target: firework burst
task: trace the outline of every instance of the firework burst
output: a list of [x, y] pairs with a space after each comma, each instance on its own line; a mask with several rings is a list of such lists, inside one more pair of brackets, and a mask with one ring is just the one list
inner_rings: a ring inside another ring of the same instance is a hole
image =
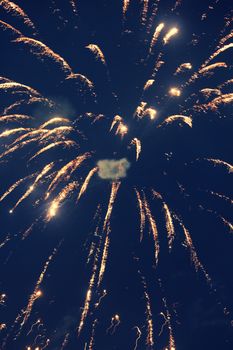
[[[188, 319], [184, 309], [188, 302], [177, 311], [177, 303], [190, 292], [190, 301], [195, 302], [194, 293], [185, 278], [195, 285], [218, 306], [213, 312], [230, 328], [232, 315], [228, 299], [222, 296], [218, 289], [221, 279], [212, 268], [211, 263], [221, 248], [232, 245], [231, 198], [229, 190], [233, 167], [229, 153], [232, 101], [232, 63], [229, 57], [233, 47], [232, 9], [213, 0], [208, 6], [199, 0], [192, 13], [183, 1], [144, 0], [119, 2], [115, 5], [101, 1], [98, 9], [87, 1], [65, 1], [60, 5], [52, 0], [46, 6], [40, 3], [19, 5], [10, 1], [0, 1], [0, 31], [3, 51], [0, 61], [2, 75], [0, 79], [0, 152], [1, 186], [0, 201], [2, 216], [0, 250], [5, 271], [1, 283], [0, 307], [4, 310], [0, 323], [1, 349], [101, 349], [105, 348], [174, 350], [182, 347], [191, 348], [190, 341], [181, 337]], [[214, 227], [218, 227], [220, 246], [216, 248], [216, 237], [207, 236]], [[199, 282], [187, 263], [187, 256], [200, 278]], [[183, 293], [173, 291], [174, 285], [181, 281]], [[213, 29], [213, 17], [220, 13]], [[207, 244], [211, 252], [206, 256], [205, 248]]]

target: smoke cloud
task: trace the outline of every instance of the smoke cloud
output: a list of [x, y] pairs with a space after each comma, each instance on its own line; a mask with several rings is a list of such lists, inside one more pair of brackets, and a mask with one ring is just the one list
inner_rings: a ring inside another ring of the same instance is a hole
[[100, 178], [107, 180], [117, 180], [126, 177], [127, 173], [128, 168], [129, 170], [130, 165], [129, 161], [125, 158], [123, 158], [118, 160], [110, 159], [106, 159], [98, 161], [97, 165], [99, 169], [98, 174]]

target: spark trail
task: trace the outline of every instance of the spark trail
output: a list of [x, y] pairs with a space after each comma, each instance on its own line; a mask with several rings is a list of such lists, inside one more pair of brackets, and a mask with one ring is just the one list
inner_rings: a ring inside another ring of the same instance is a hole
[[73, 181], [65, 186], [50, 204], [49, 207], [45, 220], [48, 222], [54, 217], [56, 216], [57, 212], [63, 201], [65, 201], [70, 194], [78, 187], [78, 183], [77, 181]]
[[21, 203], [34, 191], [37, 185], [49, 171], [53, 168], [54, 164], [54, 162], [50, 162], [52, 163], [47, 164], [38, 175], [35, 180], [34, 182], [28, 189], [20, 198], [12, 208], [10, 211], [12, 213], [18, 206]]
[[65, 180], [67, 181], [69, 180], [71, 175], [82, 163], [82, 162], [90, 157], [90, 153], [86, 153], [80, 156], [79, 156], [72, 160], [60, 169], [57, 173], [55, 177], [52, 181], [49, 186], [46, 194], [46, 198], [48, 198], [58, 185], [60, 182]]
[[77, 200], [78, 201], [85, 192], [86, 191], [90, 181], [94, 174], [98, 171], [98, 167], [93, 167], [95, 168], [91, 169], [84, 181], [79, 193]]
[[87, 292], [81, 317], [77, 332], [78, 332], [78, 337], [83, 329], [84, 323], [88, 314], [92, 297], [93, 291], [94, 286], [96, 281], [96, 276], [98, 267], [99, 253], [99, 247], [97, 247], [95, 256], [93, 264], [92, 274], [90, 279]]
[[141, 151], [141, 143], [139, 139], [138, 138], [134, 138], [131, 143], [133, 145], [135, 145], [136, 151], [136, 161], [138, 161]]
[[136, 194], [139, 208], [140, 216], [140, 240], [141, 242], [143, 238], [143, 234], [145, 227], [145, 223], [146, 217], [145, 213], [143, 200], [138, 190], [136, 188], [135, 190]]
[[43, 43], [37, 40], [27, 37], [21, 37], [14, 40], [14, 42], [19, 44], [21, 43], [30, 49], [32, 49], [32, 52], [41, 59], [48, 58], [52, 59], [62, 70], [66, 75], [72, 74], [72, 70], [68, 63], [58, 54], [56, 53]]
[[109, 221], [112, 213], [113, 207], [117, 194], [118, 191], [121, 183], [119, 182], [113, 182], [112, 185], [110, 197], [107, 210], [104, 221], [103, 227], [103, 231], [105, 231], [107, 226], [108, 224], [109, 226]]
[[22, 331], [23, 328], [31, 315], [34, 304], [38, 298], [42, 297], [42, 291], [40, 290], [43, 280], [48, 269], [50, 264], [56, 255], [62, 243], [62, 240], [55, 249], [54, 247], [54, 249], [52, 253], [48, 258], [37, 281], [32, 294], [30, 295], [27, 306], [21, 312], [16, 318], [10, 330], [7, 335], [2, 344], [2, 348], [4, 349], [6, 347], [8, 340], [12, 333], [15, 329], [17, 325], [19, 325], [19, 329], [18, 329], [14, 339], [16, 340], [20, 335]]
[[152, 232], [154, 241], [155, 255], [155, 259], [157, 265], [158, 263], [158, 259], [160, 248], [159, 243], [157, 226], [153, 216], [150, 209], [149, 204], [144, 193], [143, 194], [143, 202], [144, 210], [146, 214], [147, 218], [149, 222], [150, 228]]

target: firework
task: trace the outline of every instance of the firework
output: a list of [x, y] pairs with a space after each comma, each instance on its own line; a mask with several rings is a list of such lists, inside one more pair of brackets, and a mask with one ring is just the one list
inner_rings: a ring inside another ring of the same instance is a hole
[[54, 216], [56, 216], [58, 210], [62, 202], [66, 200], [69, 195], [78, 187], [78, 182], [73, 181], [63, 188], [59, 194], [54, 198], [49, 207], [46, 219], [47, 222], [51, 220]]
[[136, 149], [136, 160], [138, 160], [141, 152], [141, 143], [139, 139], [135, 138], [134, 138], [131, 143], [133, 145], [135, 145]]
[[89, 44], [89, 45], [85, 47], [90, 50], [94, 55], [96, 59], [101, 61], [103, 65], [106, 65], [106, 63], [104, 55], [100, 48], [99, 49], [98, 45], [93, 44]]
[[152, 39], [150, 46], [150, 53], [151, 53], [158, 39], [158, 38], [164, 27], [165, 26], [164, 23], [160, 23], [156, 28], [154, 33]]
[[179, 32], [178, 28], [174, 27], [175, 28], [170, 29], [166, 34], [163, 39], [164, 44], [165, 44], [169, 43], [170, 39]]
[[182, 94], [181, 93], [180, 89], [179, 89], [175, 87], [174, 87], [170, 89], [169, 92], [170, 96], [178, 97]]
[[[185, 277], [189, 267], [180, 268], [176, 263], [189, 255], [195, 271], [201, 275], [223, 311], [224, 324], [232, 318], [229, 309], [218, 295], [218, 283], [209, 272], [211, 254], [216, 257], [215, 219], [218, 224], [220, 246], [228, 246], [233, 228], [229, 211], [233, 201], [226, 188], [230, 184], [233, 168], [227, 147], [230, 137], [230, 109], [233, 101], [230, 52], [233, 47], [232, 15], [227, 6], [217, 1], [192, 5], [192, 19], [185, 3], [180, 0], [169, 2], [158, 0], [123, 1], [119, 4], [101, 2], [98, 8], [88, 2], [67, 0], [60, 4], [52, 0], [46, 9], [37, 7], [34, 3], [20, 7], [12, 1], [2, 0], [0, 4], [0, 33], [3, 37], [0, 61], [3, 74], [0, 78], [0, 166], [2, 175], [0, 201], [4, 234], [0, 242], [0, 248], [4, 255], [4, 267], [10, 269], [1, 285], [9, 284], [9, 291], [0, 294], [0, 305], [4, 315], [0, 322], [1, 349], [14, 347], [40, 350], [50, 348], [91, 350], [117, 347], [124, 333], [124, 347], [136, 350], [160, 348], [171, 350], [184, 346], [176, 338], [176, 330], [185, 326], [185, 321], [179, 325], [173, 322], [175, 313], [172, 302], [172, 288], [184, 271]], [[31, 282], [26, 272], [36, 248], [38, 255], [60, 234], [67, 243], [58, 246], [44, 258], [45, 263], [35, 278], [33, 264], [29, 273], [36, 281], [26, 301], [20, 294], [15, 298], [18, 311], [11, 309], [12, 295], [19, 286], [18, 278], [12, 276], [13, 266], [23, 259], [19, 285]], [[72, 278], [72, 287], [63, 287], [64, 271], [80, 276], [78, 292]], [[140, 257], [140, 269], [127, 263], [133, 253]], [[59, 290], [54, 292], [52, 282], [55, 274], [59, 275]], [[131, 282], [138, 273], [141, 280], [139, 289]], [[160, 278], [161, 274], [169, 287], [165, 295]], [[125, 306], [134, 302], [134, 319]], [[52, 322], [53, 309], [59, 314], [60, 320]], [[216, 28], [210, 28], [212, 13], [216, 18]], [[210, 248], [205, 259], [202, 242]], [[211, 220], [212, 237], [207, 237], [208, 226]], [[62, 270], [59, 262], [58, 251], [63, 253]], [[60, 294], [65, 299], [64, 304], [58, 307]], [[189, 287], [185, 284], [181, 286], [185, 294]], [[45, 21], [38, 20], [44, 10]], [[39, 299], [43, 299], [43, 307], [39, 307]], [[190, 306], [196, 296], [191, 295]], [[221, 210], [216, 209], [219, 202], [222, 206]], [[187, 28], [182, 29], [182, 23], [186, 23]], [[46, 316], [43, 309], [50, 310]], [[68, 220], [60, 225], [61, 220]]]
[[192, 68], [192, 64], [188, 62], [187, 63], [183, 63], [176, 69], [175, 74], [175, 75], [185, 72], [187, 70], [191, 70]]
[[84, 181], [79, 193], [78, 197], [78, 201], [79, 200], [86, 190], [91, 179], [94, 174], [98, 171], [98, 167], [96, 167], [92, 169], [89, 173]]
[[123, 16], [125, 17], [127, 11], [130, 4], [130, 0], [124, 0], [123, 3]]
[[190, 127], [192, 127], [192, 118], [188, 116], [178, 115], [173, 115], [168, 117], [163, 121], [164, 122], [160, 125], [166, 124], [164, 125], [167, 125], [176, 121], [181, 121], [185, 123]]
[[33, 23], [28, 16], [23, 10], [23, 9], [19, 7], [19, 6], [12, 2], [7, 0], [1, 0], [0, 4], [3, 10], [4, 10], [8, 12], [14, 16], [16, 16], [20, 19], [22, 19], [25, 25], [32, 28], [33, 29], [35, 29], [35, 27]]

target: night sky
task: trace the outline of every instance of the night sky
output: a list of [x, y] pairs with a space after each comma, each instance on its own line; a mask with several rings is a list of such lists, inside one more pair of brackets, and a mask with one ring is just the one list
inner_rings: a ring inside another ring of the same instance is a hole
[[[211, 59], [219, 49], [233, 42], [233, 8], [230, 0], [197, 1], [179, 0], [111, 0], [52, 0], [10, 1], [2, 0], [0, 4], [0, 215], [0, 350], [205, 350], [233, 350], [233, 297], [232, 174], [232, 86], [233, 70], [231, 45]], [[126, 175], [103, 179], [97, 166], [98, 160], [122, 161]], [[83, 154], [87, 157], [77, 168], [70, 167], [53, 186], [49, 187], [64, 166]], [[96, 170], [81, 198], [77, 201], [80, 190], [88, 174], [94, 167]], [[152, 46], [152, 37], [161, 22], [165, 26]], [[40, 150], [54, 142], [60, 143], [31, 159]], [[32, 192], [13, 209], [17, 202], [33, 184]], [[174, 27], [179, 31], [166, 42], [165, 36]], [[140, 141], [141, 151], [136, 161], [135, 139]], [[52, 164], [50, 170], [37, 181], [39, 175], [47, 164]], [[119, 187], [112, 202], [110, 197], [115, 185]], [[58, 117], [62, 119], [43, 127], [44, 123]], [[50, 131], [63, 126], [70, 127], [65, 131]], [[184, 63], [190, 64], [178, 73], [177, 68]], [[120, 117], [114, 126], [110, 129], [115, 116]], [[176, 88], [178, 96], [173, 95], [170, 88]], [[90, 297], [86, 314], [84, 303]], [[152, 84], [148, 89], [144, 86], [150, 79]], [[15, 129], [8, 137], [3, 132]], [[53, 214], [54, 200], [59, 202]], [[106, 214], [112, 204], [111, 216]], [[106, 268], [101, 279], [103, 263]], [[142, 200], [141, 217], [139, 199]], [[92, 51], [90, 44], [96, 45]]]

